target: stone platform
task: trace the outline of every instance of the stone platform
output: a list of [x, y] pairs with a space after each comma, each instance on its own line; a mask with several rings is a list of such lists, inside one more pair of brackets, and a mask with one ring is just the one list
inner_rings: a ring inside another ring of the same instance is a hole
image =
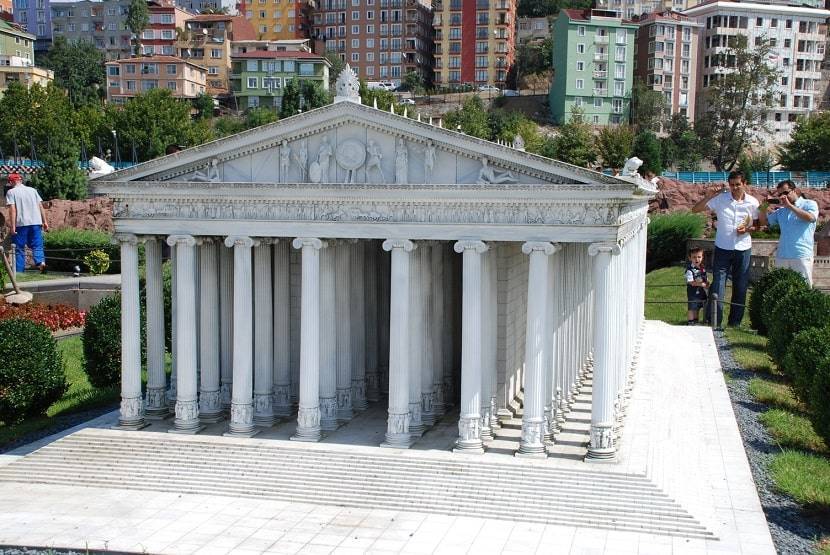
[[0, 545], [54, 546], [159, 553], [352, 553], [375, 552], [447, 553], [481, 552], [550, 553], [775, 553], [736, 426], [710, 330], [646, 323], [642, 354], [616, 464], [590, 464], [577, 460], [580, 451], [579, 426], [575, 422], [573, 445], [544, 460], [514, 459], [511, 426], [506, 426], [485, 456], [459, 455], [448, 451], [455, 434], [454, 415], [448, 415], [407, 452], [375, 448], [384, 431], [382, 409], [372, 407], [316, 445], [286, 441], [294, 426], [285, 422], [249, 440], [222, 437], [216, 432], [191, 437], [164, 433], [170, 424], [162, 421], [140, 433], [106, 429], [118, 416], [109, 414], [87, 428], [0, 457], [0, 511]]

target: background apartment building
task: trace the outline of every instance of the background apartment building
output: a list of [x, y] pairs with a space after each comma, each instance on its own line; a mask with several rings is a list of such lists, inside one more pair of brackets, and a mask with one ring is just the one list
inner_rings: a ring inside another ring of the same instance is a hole
[[316, 0], [252, 0], [246, 6], [245, 15], [254, 27], [258, 38], [268, 40], [276, 40], [309, 38], [311, 30], [310, 24], [312, 11], [318, 6]]
[[743, 2], [716, 1], [689, 9], [685, 13], [703, 26], [699, 45], [698, 86], [700, 97], [697, 108], [698, 118], [707, 108], [706, 92], [719, 76], [729, 70], [724, 54], [732, 36], [746, 35], [750, 48], [766, 38], [773, 42], [769, 62], [779, 72], [776, 104], [767, 110], [768, 133], [759, 132], [757, 139], [769, 145], [788, 141], [798, 117], [818, 109], [825, 94], [826, 81], [822, 77], [822, 63], [825, 57], [828, 10], [815, 8]]
[[432, 33], [432, 12], [429, 6], [420, 0], [322, 0], [313, 17], [313, 34], [316, 43], [315, 52], [335, 52], [354, 69], [359, 77], [368, 81], [389, 80], [399, 85], [406, 73], [413, 71], [421, 75], [425, 84], [430, 85], [432, 81], [432, 54], [433, 50]]
[[687, 117], [690, 121], [694, 120], [696, 100], [696, 84], [699, 37], [702, 25], [692, 20], [688, 16], [672, 11], [648, 14], [639, 19], [640, 26], [635, 35], [634, 75], [652, 90], [662, 92], [671, 115], [679, 114]]
[[528, 43], [541, 41], [551, 36], [551, 23], [548, 17], [519, 17], [517, 20], [516, 30], [517, 28], [516, 39], [518, 45], [523, 45]]
[[40, 68], [34, 66], [34, 55], [35, 35], [23, 30], [16, 24], [0, 18], [0, 97], [11, 82], [18, 82], [29, 88], [36, 83], [45, 86], [53, 79], [53, 71]]
[[320, 55], [303, 51], [270, 51], [254, 50], [232, 56], [232, 65], [231, 82], [237, 104], [236, 109], [243, 110], [258, 107], [281, 108], [284, 88], [290, 80], [319, 82], [325, 91], [329, 89], [329, 76], [330, 62]]
[[105, 3], [98, 1], [82, 0], [77, 2], [50, 2], [50, 8], [53, 38], [64, 37], [70, 42], [81, 40], [91, 41], [100, 49], [105, 51], [106, 59], [111, 60], [131, 56], [131, 33], [126, 23], [130, 0], [112, 0]]
[[629, 119], [630, 97], [633, 81], [634, 34], [638, 24], [621, 19], [618, 12], [593, 9], [565, 9], [560, 12], [553, 29], [553, 64], [554, 76], [549, 95], [549, 104], [553, 120], [560, 124], [566, 122], [575, 108], [582, 110], [585, 119], [589, 124], [602, 125], [626, 123]]
[[224, 10], [230, 14], [236, 14], [239, 6], [244, 5], [244, 3], [238, 3], [237, 0], [177, 0], [178, 5], [194, 13], [200, 13], [206, 10], [212, 10], [219, 11]]
[[516, 0], [434, 0], [435, 58], [435, 85], [449, 86], [465, 83], [479, 85], [492, 84], [502, 87], [515, 58], [516, 40]]
[[45, 52], [51, 44], [52, 37], [50, 3], [49, 0], [14, 0], [13, 11], [14, 21], [21, 26], [21, 28], [31, 34], [35, 35], [34, 51], [38, 53]]
[[122, 104], [130, 98], [153, 89], [162, 88], [169, 90], [174, 97], [182, 99], [193, 99], [206, 91], [206, 69], [191, 62], [170, 56], [148, 56], [114, 60], [106, 63], [107, 83], [107, 102]]
[[176, 56], [177, 29], [184, 29], [186, 20], [193, 17], [193, 13], [179, 7], [175, 4], [174, 0], [152, 0], [148, 2], [149, 18], [149, 25], [142, 31], [141, 42], [143, 55], [153, 55]]

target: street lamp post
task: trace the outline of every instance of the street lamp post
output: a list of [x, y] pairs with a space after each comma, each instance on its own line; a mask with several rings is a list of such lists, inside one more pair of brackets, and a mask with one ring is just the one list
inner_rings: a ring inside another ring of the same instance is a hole
[[120, 164], [120, 156], [118, 144], [117, 131], [113, 128], [112, 133], [114, 140], [115, 160], [116, 164]]

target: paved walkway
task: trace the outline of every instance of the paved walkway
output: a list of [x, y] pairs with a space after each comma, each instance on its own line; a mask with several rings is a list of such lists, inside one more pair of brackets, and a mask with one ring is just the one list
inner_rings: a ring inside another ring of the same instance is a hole
[[[104, 549], [156, 553], [398, 553], [729, 553], [766, 554], [774, 551], [731, 408], [709, 329], [673, 327], [657, 322], [647, 322], [641, 360], [623, 434], [618, 464], [592, 465], [565, 458], [551, 458], [534, 464], [645, 476], [709, 529], [717, 539], [701, 539], [594, 528], [488, 519], [467, 515], [435, 514], [211, 495], [125, 489], [38, 484], [36, 475], [22, 481], [0, 481], [0, 544]], [[350, 433], [360, 446], [318, 445], [319, 449], [373, 450], [365, 437], [355, 431]], [[36, 448], [37, 444], [0, 457], [0, 464], [11, 463]], [[446, 431], [435, 430], [435, 458], [450, 456], [442, 451]], [[502, 453], [488, 453], [479, 459], [501, 464], [513, 459]], [[116, 418], [113, 413], [94, 424], [102, 427]], [[262, 436], [281, 435], [276, 429]], [[288, 444], [281, 437], [269, 440]], [[347, 439], [346, 426], [340, 441]], [[430, 456], [422, 451], [414, 456]]]

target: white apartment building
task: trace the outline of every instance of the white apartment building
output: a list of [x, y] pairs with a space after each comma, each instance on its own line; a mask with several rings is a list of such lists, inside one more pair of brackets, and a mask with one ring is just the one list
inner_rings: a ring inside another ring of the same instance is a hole
[[683, 13], [703, 25], [703, 33], [699, 43], [698, 90], [701, 94], [698, 104], [698, 116], [707, 109], [706, 92], [715, 74], [724, 72], [724, 68], [718, 66], [715, 57], [724, 51], [730, 36], [746, 35], [750, 46], [758, 44], [765, 37], [772, 41], [773, 50], [768, 60], [779, 72], [776, 103], [767, 113], [769, 133], [761, 133], [757, 138], [768, 145], [778, 144], [788, 140], [798, 117], [819, 108], [826, 84], [822, 79], [821, 67], [825, 54], [827, 20], [830, 15], [830, 11], [824, 9], [745, 2], [716, 1], [688, 9]]

